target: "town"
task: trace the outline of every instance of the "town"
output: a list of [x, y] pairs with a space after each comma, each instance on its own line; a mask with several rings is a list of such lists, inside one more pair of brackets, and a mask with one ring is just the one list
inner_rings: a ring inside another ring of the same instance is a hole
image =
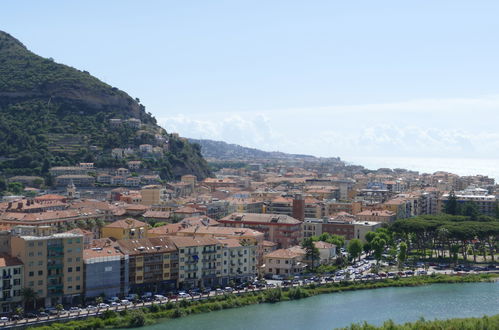
[[[473, 231], [466, 237], [457, 237], [449, 248], [435, 246], [434, 260], [455, 260], [456, 271], [469, 271], [477, 259], [486, 266], [472, 268], [478, 271], [493, 271], [497, 244], [497, 222], [486, 222], [499, 216], [497, 189], [494, 179], [484, 176], [460, 176], [444, 172], [425, 174], [399, 169], [382, 169], [371, 171], [334, 160], [264, 160], [220, 168], [214, 176], [199, 180], [192, 174], [183, 175], [179, 181], [163, 182], [157, 174], [139, 175], [141, 161], [127, 161], [127, 167], [98, 169], [91, 163], [52, 167], [49, 171], [56, 181], [52, 188], [41, 184], [41, 177], [16, 176], [9, 179], [7, 186], [18, 188], [17, 194], [6, 194], [0, 206], [0, 272], [3, 276], [0, 303], [0, 310], [6, 317], [27, 312], [32, 316], [95, 304], [110, 307], [104, 301], [117, 305], [158, 295], [162, 297], [181, 297], [197, 293], [239, 290], [264, 283], [281, 285], [299, 283], [304, 277], [329, 276], [332, 280], [381, 278], [387, 276], [412, 275], [419, 266], [418, 274], [426, 274], [430, 265], [444, 269], [452, 266], [424, 262], [425, 255], [417, 255], [422, 248], [433, 249], [414, 238], [406, 241], [394, 240], [393, 232], [411, 233], [413, 221], [426, 217], [445, 222], [448, 217], [469, 217], [479, 221], [484, 233]], [[406, 263], [408, 253], [413, 250], [413, 265]], [[446, 240], [453, 240], [453, 233], [447, 232]], [[408, 271], [396, 273], [405, 266]], [[364, 262], [356, 263], [361, 256]]]

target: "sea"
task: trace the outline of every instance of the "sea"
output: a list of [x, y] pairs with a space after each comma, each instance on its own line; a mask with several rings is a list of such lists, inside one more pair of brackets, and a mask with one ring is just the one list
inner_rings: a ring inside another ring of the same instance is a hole
[[433, 158], [411, 157], [345, 157], [344, 161], [351, 164], [361, 165], [368, 169], [389, 168], [402, 168], [415, 171], [422, 173], [433, 173], [439, 171], [444, 171], [456, 174], [461, 176], [476, 175], [485, 175], [495, 179], [497, 183], [499, 179], [499, 159], [487, 158]]

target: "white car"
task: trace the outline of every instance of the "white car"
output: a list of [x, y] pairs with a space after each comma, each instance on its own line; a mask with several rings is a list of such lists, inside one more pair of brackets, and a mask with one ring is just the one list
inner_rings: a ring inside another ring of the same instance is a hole
[[119, 306], [120, 306], [120, 303], [119, 303], [115, 301], [114, 301], [110, 303], [110, 306], [114, 307]]
[[130, 301], [125, 299], [126, 300], [121, 300], [121, 305], [126, 306], [131, 304], [131, 302]]
[[162, 295], [156, 294], [155, 296], [154, 294], [154, 298], [157, 300], [161, 300], [159, 301], [164, 300], [166, 299], [166, 297]]
[[0, 322], [8, 322], [9, 320], [9, 318], [7, 317], [0, 317]]
[[189, 298], [190, 296], [188, 293], [184, 292], [179, 292], [178, 295], [179, 298]]

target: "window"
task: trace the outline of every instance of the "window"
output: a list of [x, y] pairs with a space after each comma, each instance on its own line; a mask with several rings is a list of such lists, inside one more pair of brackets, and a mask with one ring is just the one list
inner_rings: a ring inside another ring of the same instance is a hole
[[72, 253], [72, 249], [68, 249], [67, 252], [68, 253]]
[[80, 270], [80, 266], [77, 266], [76, 269], [77, 272], [81, 271]]
[[21, 284], [21, 280], [19, 279], [14, 279], [14, 285], [20, 285]]
[[43, 254], [40, 250], [37, 254], [37, 256], [42, 256]]
[[76, 290], [80, 290], [81, 286], [79, 285], [77, 285], [76, 288]]
[[72, 277], [67, 277], [67, 282], [72, 282]]
[[28, 245], [30, 247], [34, 247], [34, 242], [29, 242]]
[[67, 242], [68, 244], [72, 244], [72, 239], [68, 239]]
[[39, 276], [43, 275], [43, 270], [39, 270], [38, 273]]
[[15, 275], [20, 274], [21, 271], [20, 268], [14, 268], [13, 272], [14, 274]]
[[68, 267], [67, 271], [70, 272], [72, 272], [73, 268], [72, 270], [72, 267]]
[[75, 240], [77, 244], [78, 242], [78, 245], [81, 241], [81, 239], [80, 238], [76, 238]]
[[38, 265], [41, 266], [43, 265], [43, 261], [41, 259], [39, 262], [38, 260]]
[[34, 252], [29, 252], [28, 256], [29, 254], [29, 257], [33, 257], [34, 256]]
[[72, 286], [68, 286], [67, 289], [68, 290], [72, 290]]
[[38, 284], [37, 282], [38, 285], [43, 285], [43, 280], [38, 280]]
[[67, 258], [67, 262], [72, 262], [72, 258], [70, 257], [71, 258]]
[[42, 245], [43, 247], [43, 242], [38, 242], [38, 244], [37, 245], [41, 247]]
[[33, 287], [34, 285], [34, 281], [30, 281], [29, 284], [30, 287]]
[[31, 270], [28, 274], [29, 277], [33, 277], [34, 276], [34, 272], [32, 271]]
[[75, 280], [78, 281], [80, 281], [80, 276], [76, 276]]
[[76, 257], [75, 261], [78, 262], [80, 262], [80, 257]]

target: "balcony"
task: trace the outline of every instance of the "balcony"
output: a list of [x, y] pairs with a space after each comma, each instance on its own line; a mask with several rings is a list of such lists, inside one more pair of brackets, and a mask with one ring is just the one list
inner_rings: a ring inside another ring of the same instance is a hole
[[2, 278], [5, 279], [9, 279], [13, 276], [9, 274], [5, 274], [7, 275], [3, 275]]
[[47, 267], [47, 269], [51, 270], [54, 269], [61, 269], [63, 268], [63, 264], [48, 264]]
[[48, 245], [48, 251], [63, 252], [64, 247], [61, 245]]

